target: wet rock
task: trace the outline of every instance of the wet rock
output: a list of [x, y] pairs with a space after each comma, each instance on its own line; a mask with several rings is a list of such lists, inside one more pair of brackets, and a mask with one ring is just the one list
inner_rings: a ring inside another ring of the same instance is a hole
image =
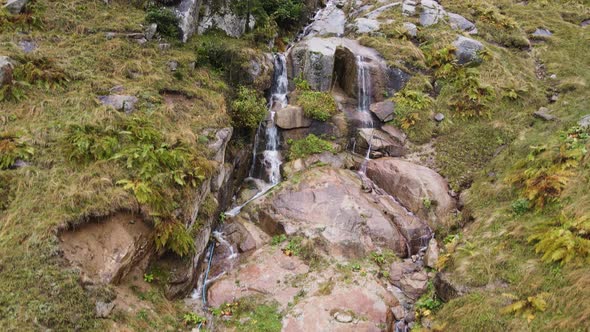
[[387, 122], [393, 120], [394, 116], [394, 112], [395, 104], [391, 101], [389, 100], [381, 102], [375, 103], [370, 106], [370, 111], [374, 114], [383, 122]]
[[405, 312], [404, 308], [400, 305], [393, 307], [391, 310], [394, 317], [396, 321], [400, 321], [404, 319], [405, 317]]
[[247, 67], [243, 71], [243, 82], [240, 84], [248, 84], [253, 86], [261, 91], [271, 88], [272, 80], [272, 76], [274, 72], [274, 59], [272, 54], [268, 53], [261, 53], [250, 49], [249, 54], [250, 60]]
[[586, 115], [579, 120], [578, 122], [578, 126], [580, 126], [582, 128], [590, 128], [590, 114], [588, 115]]
[[438, 272], [433, 280], [433, 284], [437, 295], [442, 301], [447, 302], [464, 294], [465, 290], [461, 287], [451, 281], [449, 277], [446, 273]]
[[102, 301], [97, 301], [95, 305], [95, 314], [97, 318], [108, 318], [115, 306], [115, 303], [106, 303]]
[[419, 271], [411, 274], [406, 274], [401, 278], [400, 283], [400, 287], [404, 294], [411, 299], [416, 300], [422, 295], [426, 292], [428, 285], [428, 278], [427, 273], [423, 271]]
[[399, 142], [403, 145], [404, 145], [407, 139], [407, 135], [400, 129], [394, 126], [390, 125], [384, 125], [381, 129]]
[[215, 153], [212, 159], [216, 161], [220, 164], [224, 164], [225, 160], [225, 152], [228, 144], [232, 136], [233, 132], [233, 127], [226, 127], [228, 128], [212, 129], [205, 129], [202, 133], [202, 135], [209, 136], [213, 135], [213, 138], [209, 141], [208, 146], [209, 150]]
[[289, 177], [296, 173], [304, 170], [318, 163], [327, 164], [335, 168], [345, 168], [346, 162], [345, 157], [341, 154], [334, 154], [330, 152], [324, 152], [319, 154], [315, 154], [304, 158], [294, 160], [282, 165], [283, 167], [283, 173], [285, 177]]
[[464, 64], [472, 62], [476, 62], [477, 63], [482, 61], [478, 54], [479, 51], [483, 50], [484, 47], [482, 43], [476, 40], [462, 36], [459, 36], [454, 42], [453, 44], [456, 48], [455, 55], [457, 58], [459, 64]]
[[292, 129], [297, 128], [308, 127], [312, 125], [312, 120], [306, 117], [305, 116], [302, 107], [289, 105], [281, 109], [276, 112], [276, 117], [275, 121], [277, 126], [283, 129]]
[[446, 12], [442, 6], [437, 2], [433, 0], [421, 0], [420, 5], [421, 5], [420, 22], [421, 26], [430, 26], [436, 24], [440, 20], [445, 18]]
[[450, 214], [454, 211], [456, 205], [454, 199], [449, 195], [447, 182], [444, 178], [434, 171], [426, 167], [422, 166], [397, 158], [381, 158], [383, 159], [371, 160], [367, 165], [367, 176], [373, 180], [376, 184], [390, 194], [397, 198], [401, 204], [421, 218], [428, 220], [432, 227], [440, 225], [446, 225], [449, 221]]
[[6, 8], [8, 12], [14, 15], [16, 15], [22, 13], [26, 5], [28, 4], [29, 0], [8, 0], [4, 6], [4, 8]]
[[406, 240], [392, 221], [389, 215], [383, 214], [381, 206], [375, 203], [375, 199], [362, 191], [361, 181], [353, 171], [322, 167], [311, 169], [300, 175], [299, 183], [283, 187], [261, 202], [248, 206], [248, 210], [257, 211], [258, 215], [251, 218], [258, 222], [261, 228], [270, 234], [276, 234], [277, 230], [282, 230], [289, 235], [296, 234], [304, 234], [311, 239], [316, 239], [325, 243], [326, 252], [336, 258], [358, 258], [377, 248], [387, 248], [403, 256], [407, 254]]
[[406, 31], [408, 35], [412, 37], [416, 37], [417, 35], [417, 27], [415, 24], [408, 22], [404, 22], [403, 25], [403, 27]]
[[434, 238], [429, 241], [428, 246], [423, 259], [425, 265], [428, 267], [435, 269], [438, 261], [439, 255], [439, 250], [438, 245], [436, 239], [435, 240]]
[[434, 118], [437, 122], [441, 122], [443, 121], [445, 117], [444, 114], [440, 113], [437, 113], [434, 117]]
[[549, 109], [545, 107], [540, 107], [539, 110], [536, 111], [532, 114], [536, 117], [546, 121], [553, 121], [557, 120], [557, 117], [551, 114], [552, 111]]
[[453, 13], [448, 13], [448, 17], [450, 25], [453, 29], [460, 30], [467, 32], [469, 34], [477, 34], [477, 29], [474, 23], [471, 22], [464, 17], [460, 15]]
[[537, 28], [531, 35], [532, 37], [537, 38], [547, 38], [552, 36], [552, 32], [547, 29], [541, 28]]
[[124, 95], [109, 95], [107, 96], [99, 96], [98, 98], [100, 102], [104, 105], [111, 107], [118, 111], [122, 111], [126, 113], [126, 114], [130, 114], [134, 111], [134, 107], [138, 100], [138, 98], [134, 96]]
[[364, 128], [358, 130], [356, 140], [355, 151], [360, 154], [364, 155], [369, 147], [370, 146], [372, 152], [379, 152], [382, 156], [395, 157], [403, 156], [406, 152], [404, 146], [398, 141], [394, 139], [385, 132], [378, 129]]
[[[390, 96], [399, 91], [402, 90], [411, 77], [409, 74], [398, 68], [387, 68], [386, 73], [387, 71], [387, 94]], [[378, 101], [375, 98], [374, 101]]]
[[13, 80], [13, 72], [14, 66], [12, 61], [9, 57], [5, 56], [0, 56], [0, 87], [5, 86], [3, 85], [11, 84]]

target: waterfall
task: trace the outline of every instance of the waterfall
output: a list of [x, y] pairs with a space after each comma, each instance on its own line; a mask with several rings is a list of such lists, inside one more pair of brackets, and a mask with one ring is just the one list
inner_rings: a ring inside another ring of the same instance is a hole
[[[357, 91], [358, 99], [357, 110], [360, 114], [361, 123], [360, 128], [374, 128], [373, 122], [370, 110], [372, 89], [371, 91], [371, 81], [369, 69], [366, 64], [365, 59], [359, 55], [356, 57], [357, 73]], [[371, 146], [373, 135], [373, 130], [367, 141], [368, 145], [367, 152], [359, 170], [360, 173], [365, 174], [367, 163], [370, 159]]]

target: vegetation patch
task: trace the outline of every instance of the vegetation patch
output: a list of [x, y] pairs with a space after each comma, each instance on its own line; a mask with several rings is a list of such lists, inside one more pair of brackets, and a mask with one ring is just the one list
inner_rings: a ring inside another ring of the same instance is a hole
[[321, 153], [326, 151], [331, 152], [336, 152], [331, 142], [322, 139], [318, 137], [313, 134], [309, 134], [306, 138], [298, 140], [289, 140], [289, 149], [288, 158], [291, 160], [302, 158], [310, 155], [315, 154]]
[[304, 91], [300, 91], [297, 97], [297, 104], [302, 107], [306, 117], [321, 121], [328, 121], [337, 111], [336, 104], [332, 96], [329, 92], [323, 92], [306, 90]]
[[238, 89], [236, 97], [232, 103], [232, 114], [233, 122], [236, 126], [244, 128], [256, 129], [265, 118], [267, 111], [266, 102], [263, 96], [257, 91], [241, 85]]

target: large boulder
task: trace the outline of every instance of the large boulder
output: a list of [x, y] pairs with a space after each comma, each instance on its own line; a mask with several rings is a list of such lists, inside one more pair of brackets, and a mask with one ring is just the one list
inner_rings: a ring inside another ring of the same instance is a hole
[[182, 34], [181, 38], [184, 43], [197, 31], [197, 25], [198, 27], [200, 9], [201, 9], [202, 0], [181, 0], [179, 4], [174, 8], [174, 10], [179, 20], [179, 27]]
[[482, 43], [476, 40], [463, 36], [459, 36], [453, 43], [456, 49], [455, 54], [459, 64], [465, 64], [473, 62], [477, 63], [482, 61], [478, 54], [479, 51], [483, 50], [484, 47]]
[[8, 0], [4, 6], [8, 11], [10, 13], [14, 15], [21, 14], [24, 9], [27, 4], [28, 4], [29, 0]]
[[448, 225], [451, 214], [455, 210], [456, 202], [448, 193], [448, 183], [444, 178], [434, 171], [426, 167], [422, 166], [397, 158], [382, 158], [369, 161], [367, 165], [367, 176], [371, 179], [381, 188], [399, 200], [401, 204], [421, 218], [429, 221], [432, 227], [440, 225]]
[[288, 106], [278, 110], [275, 115], [276, 117], [275, 122], [277, 126], [283, 129], [287, 129], [302, 128], [311, 126], [312, 120], [306, 117], [305, 117], [302, 107], [289, 105]]
[[0, 87], [5, 86], [3, 85], [11, 84], [13, 79], [13, 65], [12, 61], [9, 57], [5, 56], [0, 56]]
[[290, 185], [286, 183], [278, 190], [260, 201], [248, 206], [252, 221], [257, 223], [269, 234], [285, 233], [289, 235], [301, 234], [312, 239], [318, 239], [325, 243], [327, 253], [336, 258], [359, 258], [378, 248], [385, 248], [393, 251], [402, 256], [408, 255], [409, 240], [408, 236], [420, 237], [428, 231], [427, 226], [415, 220], [413, 216], [407, 214], [399, 204], [391, 202], [396, 207], [386, 210], [383, 204], [378, 204], [377, 197], [363, 191], [361, 179], [352, 171], [323, 167], [310, 169], [298, 176], [298, 182]]
[[448, 13], [448, 17], [449, 23], [452, 28], [457, 30], [461, 30], [466, 32], [469, 34], [477, 34], [477, 29], [475, 25], [475, 24], [468, 20], [464, 17], [458, 14], [452, 13]]
[[365, 155], [368, 148], [371, 147], [371, 156], [373, 158], [386, 156], [391, 157], [399, 157], [404, 155], [406, 151], [402, 143], [395, 139], [385, 132], [378, 129], [368, 128], [358, 129], [358, 133], [356, 138], [355, 151], [360, 154]]
[[439, 20], [444, 19], [446, 15], [446, 11], [444, 9], [437, 1], [431, 0], [421, 0], [420, 4], [421, 8], [420, 19], [420, 24], [423, 26], [430, 26], [435, 24], [439, 22]]
[[374, 114], [383, 122], [387, 122], [393, 120], [394, 116], [394, 114], [395, 104], [391, 101], [389, 100], [381, 102], [375, 103], [370, 106], [370, 111]]
[[65, 231], [59, 236], [64, 256], [72, 265], [80, 268], [83, 279], [96, 283], [118, 283], [136, 266], [141, 262], [149, 260], [150, 255], [154, 254], [153, 230], [141, 220], [138, 216], [125, 213], [118, 213], [103, 220], [87, 223], [76, 229]]

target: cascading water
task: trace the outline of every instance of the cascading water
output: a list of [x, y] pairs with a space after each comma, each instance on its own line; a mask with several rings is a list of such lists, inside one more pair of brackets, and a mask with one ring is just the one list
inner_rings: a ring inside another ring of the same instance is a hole
[[[359, 128], [367, 128], [374, 129], [372, 117], [370, 112], [371, 96], [372, 92], [371, 87], [371, 82], [370, 73], [364, 58], [359, 55], [356, 58], [357, 72], [358, 100], [357, 111], [359, 112], [360, 124]], [[367, 141], [368, 146], [364, 161], [362, 163], [359, 172], [363, 174], [366, 172], [366, 167], [367, 163], [370, 159], [371, 147], [373, 135], [373, 131], [372, 129]]]

